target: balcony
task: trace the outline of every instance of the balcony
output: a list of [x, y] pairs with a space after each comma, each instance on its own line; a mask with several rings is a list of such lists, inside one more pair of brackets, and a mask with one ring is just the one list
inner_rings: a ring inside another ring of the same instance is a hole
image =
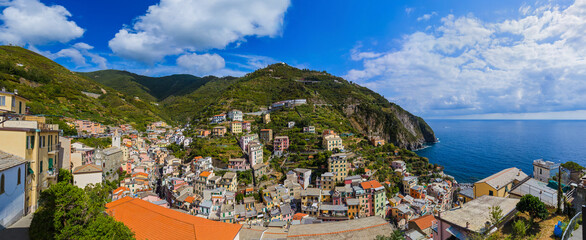
[[50, 169], [50, 170], [45, 171], [45, 178], [46, 178], [50, 179], [49, 178], [53, 179], [57, 177], [58, 173], [58, 171], [54, 169]]

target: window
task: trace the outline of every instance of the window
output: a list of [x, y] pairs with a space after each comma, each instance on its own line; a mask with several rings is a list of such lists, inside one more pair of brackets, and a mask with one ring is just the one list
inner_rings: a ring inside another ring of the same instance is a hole
[[0, 96], [0, 106], [5, 106], [6, 104], [6, 97], [4, 96]]
[[22, 114], [22, 103], [23, 102], [19, 101], [19, 114]]
[[492, 190], [489, 190], [489, 195], [491, 196], [495, 195], [494, 194]]
[[17, 186], [18, 185], [22, 184], [21, 183], [21, 168], [18, 169]]
[[43, 170], [43, 163], [44, 162], [40, 161], [40, 172], [44, 171]]
[[542, 171], [541, 167], [539, 170], [540, 170], [540, 174], [543, 174]]
[[0, 194], [3, 194], [5, 191], [5, 177], [3, 173], [0, 177]]

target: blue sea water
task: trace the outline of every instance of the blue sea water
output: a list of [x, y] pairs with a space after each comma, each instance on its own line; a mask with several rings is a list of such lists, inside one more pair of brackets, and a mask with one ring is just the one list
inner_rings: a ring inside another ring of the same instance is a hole
[[503, 169], [511, 167], [519, 168], [529, 175], [532, 175], [532, 161], [541, 158], [555, 162], [574, 161], [586, 167], [586, 121], [542, 120], [426, 120], [433, 129], [439, 142], [417, 152], [418, 155], [429, 158], [430, 162], [439, 164], [445, 167], [444, 172], [455, 177], [457, 181], [462, 183], [478, 181]]

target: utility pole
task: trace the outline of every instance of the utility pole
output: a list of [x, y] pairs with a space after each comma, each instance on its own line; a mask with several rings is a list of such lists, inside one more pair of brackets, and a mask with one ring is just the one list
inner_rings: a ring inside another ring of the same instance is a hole
[[561, 172], [561, 162], [560, 165], [558, 167], [558, 184], [557, 201], [557, 214], [561, 214], [562, 213], [561, 206], [562, 192], [561, 181], [562, 177]]

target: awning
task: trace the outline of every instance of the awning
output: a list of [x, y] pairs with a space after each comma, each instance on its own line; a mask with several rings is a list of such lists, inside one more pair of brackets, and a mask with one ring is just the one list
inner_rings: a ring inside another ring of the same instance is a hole
[[453, 227], [450, 227], [445, 230], [448, 232], [458, 239], [462, 240], [466, 240], [468, 239], [467, 235], [461, 232], [457, 229]]

